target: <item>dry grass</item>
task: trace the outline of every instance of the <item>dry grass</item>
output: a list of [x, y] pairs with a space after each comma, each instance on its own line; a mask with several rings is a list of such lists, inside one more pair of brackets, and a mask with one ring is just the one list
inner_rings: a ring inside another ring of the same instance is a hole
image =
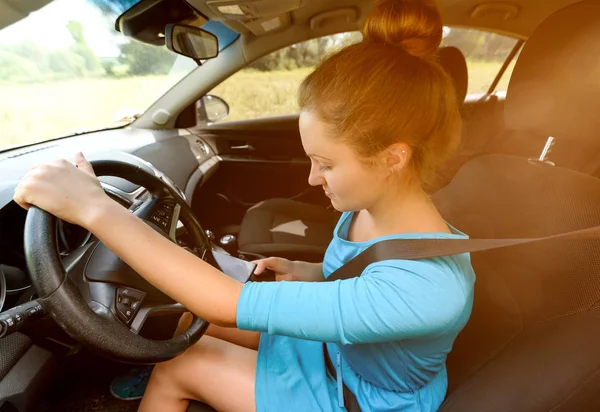
[[[26, 85], [0, 84], [0, 147], [52, 138], [86, 129], [105, 126], [117, 119], [118, 113], [144, 109], [159, 97], [158, 92], [164, 89], [163, 85], [167, 78], [160, 76], [117, 79], [80, 79], [50, 83]], [[303, 78], [309, 73], [310, 68], [291, 71], [262, 72], [242, 71], [215, 88], [212, 93], [224, 98], [231, 106], [231, 114], [226, 120], [241, 120], [297, 112], [296, 91]], [[470, 67], [470, 93], [485, 92], [500, 67], [500, 63], [472, 63]], [[498, 89], [505, 90], [509, 75], [505, 77]]]

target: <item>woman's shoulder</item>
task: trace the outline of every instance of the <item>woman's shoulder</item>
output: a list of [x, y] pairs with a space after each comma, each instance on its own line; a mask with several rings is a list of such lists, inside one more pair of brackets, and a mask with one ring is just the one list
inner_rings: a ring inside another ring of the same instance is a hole
[[365, 268], [362, 276], [366, 276], [377, 277], [392, 284], [398, 282], [408, 282], [416, 285], [420, 285], [424, 284], [449, 289], [455, 288], [466, 294], [471, 294], [475, 280], [475, 274], [471, 263], [469, 254], [463, 254], [461, 255], [449, 256], [415, 260], [391, 259], [374, 262]]

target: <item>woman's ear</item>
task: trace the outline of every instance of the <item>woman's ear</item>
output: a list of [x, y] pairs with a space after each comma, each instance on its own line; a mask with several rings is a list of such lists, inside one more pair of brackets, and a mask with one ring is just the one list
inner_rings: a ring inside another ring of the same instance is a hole
[[395, 143], [387, 148], [385, 152], [385, 158], [386, 166], [392, 174], [398, 173], [406, 168], [410, 159], [411, 152], [410, 148], [407, 144], [403, 143]]

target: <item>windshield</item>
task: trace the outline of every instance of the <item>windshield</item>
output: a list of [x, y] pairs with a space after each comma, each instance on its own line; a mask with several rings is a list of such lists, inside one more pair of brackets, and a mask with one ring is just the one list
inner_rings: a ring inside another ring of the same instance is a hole
[[[114, 29], [116, 16], [137, 1], [125, 0], [54, 0], [48, 5], [0, 31], [0, 150], [10, 146], [41, 141], [85, 131], [120, 126], [128, 123], [145, 110], [171, 87], [197, 66], [193, 60], [173, 53], [164, 47], [148, 45], [126, 38]], [[237, 38], [237, 34], [219, 23], [209, 22], [204, 28], [217, 34], [221, 50]]]

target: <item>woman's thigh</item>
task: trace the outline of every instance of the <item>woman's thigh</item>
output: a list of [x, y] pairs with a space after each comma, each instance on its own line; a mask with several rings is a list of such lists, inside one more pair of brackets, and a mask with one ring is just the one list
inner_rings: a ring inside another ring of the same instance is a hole
[[198, 400], [208, 404], [220, 411], [255, 411], [255, 382], [257, 358], [257, 351], [209, 336], [204, 336], [200, 341], [178, 357], [166, 362], [157, 365], [149, 382], [146, 393], [140, 406], [140, 411], [150, 411], [185, 410], [188, 399]]

